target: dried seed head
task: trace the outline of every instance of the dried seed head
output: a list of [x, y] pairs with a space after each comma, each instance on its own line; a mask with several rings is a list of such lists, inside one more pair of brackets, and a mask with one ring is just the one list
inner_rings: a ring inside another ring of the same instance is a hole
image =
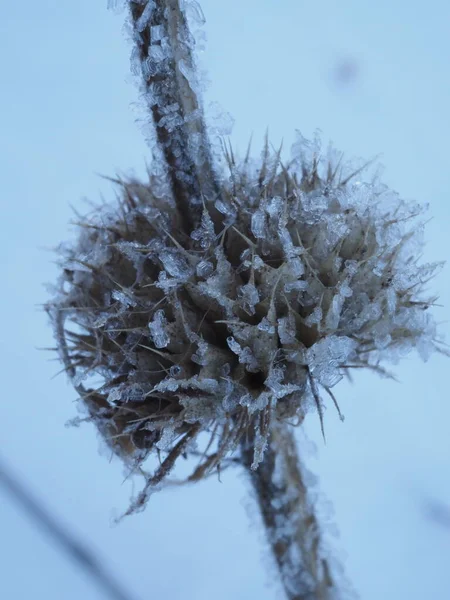
[[322, 159], [319, 143], [310, 144], [300, 137], [288, 168], [266, 146], [261, 161], [237, 163], [231, 151], [226, 152], [228, 167], [218, 198], [205, 198], [202, 218], [194, 232], [183, 229], [186, 222], [158, 176], [151, 176], [149, 182], [119, 181], [120, 195], [118, 207], [103, 207], [80, 223], [77, 244], [62, 248], [62, 271], [58, 295], [48, 306], [64, 365], [92, 419], [113, 450], [127, 462], [140, 465], [152, 451], [164, 451], [168, 455], [130, 510], [143, 506], [151, 488], [161, 483], [180, 455], [188, 454], [198, 433], [210, 431], [211, 441], [191, 479], [200, 479], [227, 456], [250, 427], [254, 444], [253, 469], [261, 462], [273, 420], [286, 419], [300, 422], [311, 407], [317, 408], [322, 422], [322, 390], [335, 400], [331, 389], [348, 369], [366, 367], [384, 373], [379, 360], [400, 357], [415, 346], [425, 359], [436, 345], [434, 323], [426, 310], [434, 301], [423, 296], [423, 288], [438, 265], [418, 265], [421, 238], [420, 207], [405, 202], [375, 179], [368, 184], [359, 180], [360, 169], [345, 168], [331, 151]]

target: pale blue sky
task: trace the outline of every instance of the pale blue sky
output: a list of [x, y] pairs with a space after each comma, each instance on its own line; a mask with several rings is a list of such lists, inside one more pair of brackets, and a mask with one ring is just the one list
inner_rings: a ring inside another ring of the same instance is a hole
[[[2, 88], [0, 104], [2, 207], [1, 313], [0, 360], [4, 384], [0, 420], [0, 452], [63, 522], [73, 526], [94, 547], [116, 575], [139, 599], [190, 600], [274, 600], [281, 597], [262, 531], [244, 479], [238, 472], [224, 474], [222, 485], [214, 480], [190, 488], [171, 490], [153, 497], [146, 513], [126, 519], [119, 527], [110, 527], [113, 516], [127, 507], [132, 482], [124, 482], [121, 465], [98, 452], [99, 442], [91, 426], [68, 430], [63, 424], [76, 414], [75, 395], [63, 376], [51, 379], [61, 366], [34, 348], [53, 344], [46, 318], [35, 306], [49, 297], [41, 283], [56, 279], [52, 255], [42, 249], [67, 238], [71, 204], [83, 210], [82, 198], [114, 197], [110, 185], [95, 174], [134, 170], [142, 174], [149, 153], [136, 120], [136, 91], [129, 78], [129, 47], [122, 33], [123, 16], [106, 11], [106, 0], [24, 2], [5, 3], [0, 24]], [[353, 1], [253, 0], [203, 0], [208, 41], [200, 62], [211, 80], [206, 101], [217, 101], [236, 118], [231, 140], [242, 151], [253, 132], [255, 153], [268, 125], [273, 143], [291, 143], [298, 128], [308, 137], [317, 128], [350, 156], [372, 157], [382, 152], [386, 182], [406, 197], [430, 203], [433, 219], [429, 224], [426, 260], [448, 259], [450, 252], [450, 170], [449, 165], [450, 107], [450, 6], [442, 0]], [[326, 414], [327, 446], [320, 441], [318, 420], [311, 414], [307, 433], [317, 444], [317, 458], [309, 457], [310, 468], [321, 477], [320, 489], [333, 507], [341, 538], [334, 542], [338, 556], [346, 556], [346, 571], [363, 600], [438, 600], [450, 597], [450, 532], [425, 517], [424, 504], [429, 498], [450, 505], [450, 453], [447, 360], [437, 356], [424, 365], [414, 355], [397, 368], [400, 384], [361, 374], [353, 386], [341, 384], [335, 389], [347, 419], [342, 425], [331, 409]], [[35, 528], [0, 488], [0, 591], [5, 599], [100, 600], [106, 597]], [[450, 291], [448, 266], [432, 285], [445, 307], [434, 312], [449, 340]], [[353, 78], [338, 82], [338, 75], [346, 64], [352, 65]]]

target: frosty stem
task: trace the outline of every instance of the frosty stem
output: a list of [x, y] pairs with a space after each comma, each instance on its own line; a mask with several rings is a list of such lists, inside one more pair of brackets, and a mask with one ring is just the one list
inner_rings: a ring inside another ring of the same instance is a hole
[[290, 600], [331, 600], [334, 596], [333, 591], [334, 585], [327, 562], [321, 555], [320, 529], [304, 478], [306, 473], [300, 462], [294, 437], [292, 426], [283, 423], [274, 426], [269, 445], [265, 452], [263, 461], [255, 471], [251, 467], [253, 460], [253, 445], [249, 439], [242, 444], [242, 461], [249, 475], [255, 492], [270, 545], [277, 564], [286, 596]]
[[185, 16], [178, 0], [130, 0], [129, 4], [134, 30], [135, 52], [140, 60], [147, 101], [155, 127], [158, 143], [164, 157], [175, 201], [188, 229], [192, 229], [200, 218], [202, 207], [202, 195], [215, 190], [215, 180], [200, 100], [196, 94], [195, 85], [196, 77], [192, 52], [192, 37], [189, 32]]

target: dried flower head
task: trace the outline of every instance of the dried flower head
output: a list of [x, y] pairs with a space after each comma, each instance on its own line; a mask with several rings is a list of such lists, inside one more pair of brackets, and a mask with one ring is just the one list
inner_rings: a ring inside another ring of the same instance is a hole
[[311, 408], [317, 409], [322, 424], [324, 394], [336, 403], [332, 389], [349, 369], [365, 367], [384, 373], [379, 361], [399, 357], [415, 347], [424, 358], [437, 346], [433, 321], [427, 310], [435, 299], [424, 297], [424, 286], [436, 270], [437, 264], [419, 264], [422, 232], [421, 207], [402, 201], [376, 178], [369, 182], [360, 182], [361, 169], [342, 164], [342, 158], [330, 150], [324, 155], [317, 140], [311, 145], [299, 135], [289, 167], [282, 164], [279, 153], [270, 153], [267, 142], [260, 161], [237, 161], [231, 150], [226, 150], [227, 169], [216, 197], [203, 197], [203, 212], [196, 228], [191, 230], [160, 176], [149, 174], [149, 182], [115, 180], [121, 192], [117, 206], [102, 206], [80, 222], [77, 244], [61, 248], [62, 273], [56, 298], [47, 307], [55, 328], [60, 355], [88, 414], [115, 453], [134, 466], [142, 464], [151, 452], [163, 452], [165, 457], [130, 510], [143, 507], [151, 490], [165, 479], [179, 456], [196, 452], [194, 442], [200, 432], [209, 432], [209, 441], [190, 480], [205, 476], [234, 450], [242, 436], [249, 435], [254, 445], [252, 469], [261, 462], [273, 422], [284, 420], [300, 423]]

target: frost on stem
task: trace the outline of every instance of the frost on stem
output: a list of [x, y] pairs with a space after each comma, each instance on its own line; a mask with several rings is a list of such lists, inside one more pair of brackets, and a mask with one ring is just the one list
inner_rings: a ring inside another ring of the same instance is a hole
[[[77, 243], [61, 247], [61, 274], [56, 296], [48, 306], [63, 363], [91, 419], [112, 448], [132, 469], [142, 465], [150, 454], [167, 455], [166, 467], [149, 477], [145, 493], [133, 508], [142, 509], [151, 490], [162, 485], [179, 456], [201, 456], [189, 480], [201, 479], [227, 460], [245, 438], [254, 440], [245, 457], [255, 471], [263, 461], [273, 427], [282, 422], [300, 423], [308, 411], [317, 410], [322, 426], [326, 399], [336, 404], [333, 388], [352, 368], [367, 368], [386, 375], [382, 361], [396, 360], [415, 348], [425, 360], [433, 349], [442, 350], [429, 309], [436, 299], [426, 296], [425, 287], [439, 265], [421, 264], [422, 207], [404, 201], [375, 178], [363, 182], [359, 168], [344, 164], [335, 151], [323, 152], [317, 140], [312, 144], [299, 136], [289, 168], [265, 147], [262, 160], [240, 162], [227, 151], [228, 173], [223, 174], [219, 198], [205, 195], [202, 215], [194, 231], [188, 226], [172, 197], [161, 197], [159, 175], [150, 174], [148, 182], [115, 180], [119, 193], [118, 205], [104, 205], [80, 222]], [[193, 444], [201, 432], [209, 432], [208, 446], [199, 452]]]
[[151, 113], [158, 143], [163, 156], [174, 199], [184, 220], [192, 227], [201, 215], [202, 195], [217, 193], [209, 145], [206, 133], [193, 56], [194, 40], [187, 27], [185, 14], [178, 0], [128, 0], [132, 29], [132, 38], [134, 46], [131, 59], [133, 72], [141, 77], [144, 102]]
[[338, 587], [342, 589], [342, 582], [336, 586], [327, 554], [323, 544], [321, 528], [316, 516], [316, 506], [307, 482], [307, 473], [299, 459], [292, 427], [278, 424], [272, 428], [271, 439], [262, 462], [256, 470], [252, 469], [253, 455], [252, 444], [242, 441], [242, 461], [251, 474], [251, 479], [264, 524], [267, 537], [280, 573], [286, 595], [289, 600], [347, 600], [353, 596], [350, 590], [343, 596], [338, 593]]

